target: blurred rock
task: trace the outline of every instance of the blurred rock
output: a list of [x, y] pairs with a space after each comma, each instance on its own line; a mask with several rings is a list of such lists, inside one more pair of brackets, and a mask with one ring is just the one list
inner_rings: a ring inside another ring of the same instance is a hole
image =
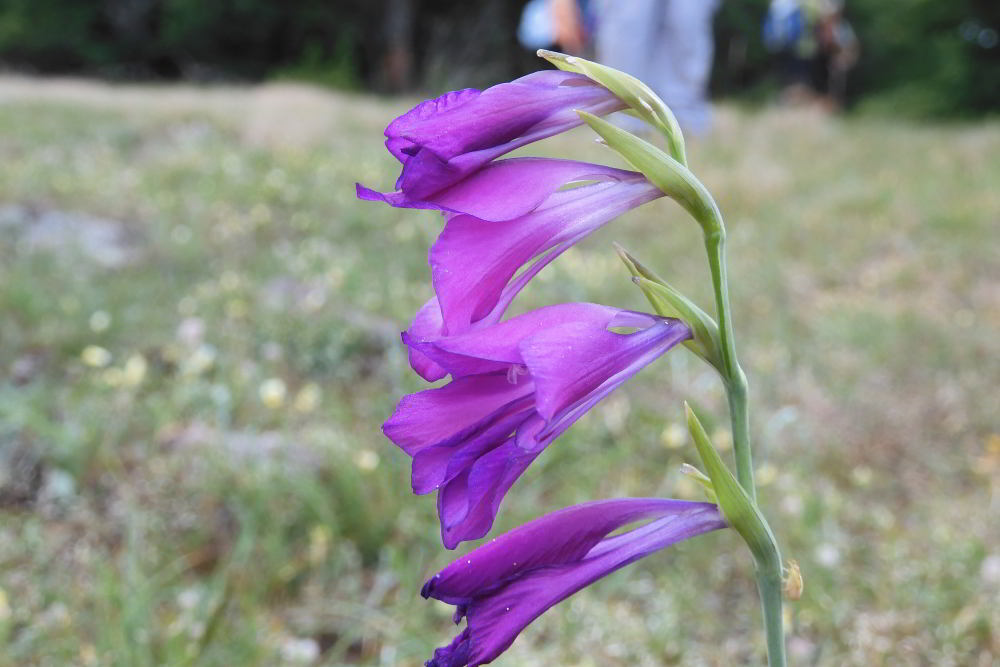
[[139, 249], [130, 227], [124, 222], [92, 216], [87, 214], [54, 210], [39, 210], [24, 206], [8, 205], [0, 208], [0, 233], [13, 235], [20, 249], [26, 253], [47, 252], [67, 258], [80, 256], [103, 268], [113, 269], [122, 267], [132, 263], [138, 259]]
[[39, 453], [29, 442], [17, 435], [0, 434], [0, 509], [18, 508], [31, 505], [37, 500], [43, 477], [43, 465]]

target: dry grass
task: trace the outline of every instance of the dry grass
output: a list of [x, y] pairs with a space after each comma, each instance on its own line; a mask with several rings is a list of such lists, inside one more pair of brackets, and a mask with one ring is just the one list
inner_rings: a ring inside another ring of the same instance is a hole
[[[354, 201], [353, 181], [387, 188], [396, 175], [380, 144], [381, 129], [410, 102], [338, 95], [286, 84], [249, 88], [136, 87], [4, 77], [0, 84], [0, 336], [0, 491], [0, 664], [320, 664], [417, 665], [451, 635], [446, 609], [416, 596], [421, 580], [450, 559], [436, 540], [433, 501], [407, 493], [407, 461], [377, 431], [398, 396], [421, 386], [408, 371], [394, 334], [429, 294], [425, 252], [439, 225], [432, 214], [392, 210]], [[751, 381], [762, 498], [787, 555], [802, 563], [807, 592], [787, 616], [794, 665], [990, 665], [1000, 656], [999, 422], [1000, 280], [994, 240], [1000, 216], [1000, 125], [919, 126], [860, 118], [840, 120], [799, 111], [722, 109], [714, 135], [689, 147], [695, 170], [716, 194], [729, 222], [738, 339]], [[759, 661], [762, 650], [746, 556], [734, 536], [717, 534], [639, 563], [554, 609], [522, 636], [504, 662], [519, 665], [725, 665]], [[726, 443], [724, 403], [716, 378], [684, 353], [653, 366], [564, 435], [517, 484], [500, 514], [501, 529], [569, 503], [612, 495], [696, 495], [677, 467], [695, 452], [674, 434], [686, 398], [712, 417], [716, 441]], [[524, 293], [519, 309], [570, 299], [643, 307], [609, 247], [616, 239], [704, 304], [709, 293], [696, 230], [673, 204], [660, 202], [635, 212], [559, 259]], [[580, 131], [531, 147], [531, 152], [607, 161], [613, 157]]]

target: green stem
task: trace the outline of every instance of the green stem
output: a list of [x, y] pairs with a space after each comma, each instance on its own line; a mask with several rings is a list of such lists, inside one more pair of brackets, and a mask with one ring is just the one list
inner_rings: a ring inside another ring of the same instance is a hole
[[737, 478], [740, 484], [747, 492], [752, 501], [756, 503], [756, 493], [749, 433], [748, 390], [745, 374], [737, 366], [737, 377], [730, 379], [726, 384], [727, 396], [731, 418], [734, 454], [736, 460]]
[[769, 667], [785, 667], [786, 663], [782, 611], [782, 585], [780, 564], [775, 571], [765, 571], [758, 569], [756, 579], [764, 619]]
[[[708, 209], [712, 219], [702, 223], [706, 230], [705, 243], [713, 285], [722, 351], [723, 373], [729, 407], [738, 482], [756, 508], [756, 493], [749, 432], [748, 383], [737, 358], [729, 298], [725, 242], [726, 234], [721, 215], [713, 201]], [[758, 537], [767, 536], [750, 544], [755, 560], [757, 585], [760, 597], [768, 649], [768, 663], [770, 667], [785, 667], [786, 663], [782, 610], [781, 558], [774, 538], [758, 510], [757, 515], [762, 523], [761, 530], [754, 530]]]
[[712, 206], [715, 218], [712, 227], [716, 230], [704, 236], [715, 296], [723, 361], [723, 374], [726, 387], [732, 425], [733, 444], [738, 479], [752, 500], [756, 502], [756, 497], [749, 432], [748, 396], [746, 378], [739, 364], [736, 352], [728, 290], [727, 267], [725, 247], [725, 230], [718, 209]]

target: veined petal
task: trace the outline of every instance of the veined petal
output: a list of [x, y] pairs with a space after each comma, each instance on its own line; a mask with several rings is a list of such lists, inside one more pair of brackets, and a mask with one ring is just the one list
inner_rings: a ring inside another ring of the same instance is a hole
[[417, 494], [428, 493], [455, 478], [488, 452], [504, 443], [513, 432], [533, 414], [533, 397], [529, 395], [505, 405], [481, 422], [475, 429], [469, 430], [442, 442], [418, 451], [413, 457], [411, 480], [413, 492]]
[[[499, 537], [457, 560], [425, 584], [421, 594], [457, 605], [456, 619], [467, 616], [468, 626], [449, 647], [439, 650], [427, 664], [440, 667], [474, 667], [491, 661], [510, 646], [521, 630], [550, 607], [595, 581], [636, 560], [684, 539], [725, 527], [725, 523], [715, 505], [673, 500], [647, 499], [620, 499], [583, 504], [544, 516]], [[613, 531], [629, 523], [649, 518], [654, 521], [624, 534], [608, 537]]]
[[[521, 268], [532, 259], [555, 248], [559, 250], [545, 255], [542, 266], [532, 267], [532, 275], [562, 252], [603, 225], [631, 209], [662, 196], [662, 192], [636, 173], [625, 177], [616, 174], [614, 182], [604, 181], [551, 193], [544, 202], [525, 215], [499, 224], [490, 224], [470, 215], [455, 216], [448, 221], [429, 254], [435, 291], [438, 297], [445, 326], [449, 333], [459, 333], [472, 323], [490, 315], [501, 301], [504, 291]], [[518, 280], [517, 291], [525, 285], [527, 280]]]
[[497, 85], [482, 92], [470, 89], [449, 93], [437, 99], [424, 102], [391, 123], [386, 130], [386, 147], [404, 164], [396, 187], [415, 198], [422, 198], [461, 179], [497, 157], [526, 144], [578, 126], [582, 122], [574, 110], [584, 110], [599, 116], [624, 108], [624, 104], [606, 89], [583, 76], [551, 71], [533, 73], [514, 81]]
[[[597, 331], [606, 328], [622, 311], [616, 308], [590, 303], [566, 303], [540, 308], [491, 326], [480, 326], [456, 335], [442, 336], [421, 341], [404, 333], [404, 341], [434, 363], [439, 365], [455, 377], [477, 373], [507, 371], [514, 365], [520, 365], [524, 363], [520, 350], [520, 342], [542, 330], [573, 322], [590, 323]], [[511, 381], [517, 381], [515, 368]]]
[[506, 442], [477, 459], [474, 463], [439, 489], [438, 504], [442, 542], [446, 548], [453, 549], [462, 541], [477, 539], [486, 535], [494, 523], [500, 503], [507, 492], [540, 452], [526, 452], [515, 444], [513, 437]]
[[604, 396], [675, 345], [693, 336], [688, 326], [678, 320], [663, 319], [636, 313], [632, 315], [653, 321], [647, 328], [630, 334], [615, 333], [606, 329], [598, 330], [583, 323], [571, 323], [545, 330], [521, 342], [521, 353], [536, 385], [536, 410], [546, 419], [553, 420], [562, 411], [571, 410], [576, 404], [586, 404], [587, 409]]
[[356, 184], [357, 197], [366, 200], [382, 201], [395, 207], [439, 210], [457, 214], [467, 214], [483, 220], [496, 222], [515, 219], [533, 210], [554, 192], [568, 183], [595, 180], [618, 180], [636, 176], [635, 172], [580, 161], [546, 158], [525, 157], [507, 159], [489, 163], [444, 187], [420, 196], [408, 191], [381, 193]]
[[501, 408], [531, 394], [534, 388], [531, 382], [510, 383], [505, 374], [487, 374], [459, 378], [442, 387], [423, 391], [403, 397], [392, 416], [383, 425], [383, 431], [387, 437], [411, 456], [428, 447], [459, 437], [482, 426], [484, 421], [496, 415]]
[[448, 92], [437, 98], [425, 100], [409, 111], [393, 120], [385, 130], [387, 148], [401, 163], [405, 163], [419, 148], [419, 143], [407, 137], [417, 137], [422, 126], [433, 132], [431, 127], [449, 112], [454, 113], [462, 107], [478, 98], [483, 92], [470, 88], [461, 90]]

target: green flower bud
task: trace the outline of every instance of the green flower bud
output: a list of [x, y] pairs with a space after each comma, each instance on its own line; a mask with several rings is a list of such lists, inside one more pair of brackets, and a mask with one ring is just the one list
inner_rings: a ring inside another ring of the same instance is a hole
[[633, 277], [633, 281], [642, 291], [651, 305], [659, 315], [681, 319], [691, 327], [695, 337], [683, 344], [722, 373], [723, 370], [721, 348], [718, 326], [714, 319], [676, 289], [643, 265], [619, 245], [615, 244], [616, 250]]

